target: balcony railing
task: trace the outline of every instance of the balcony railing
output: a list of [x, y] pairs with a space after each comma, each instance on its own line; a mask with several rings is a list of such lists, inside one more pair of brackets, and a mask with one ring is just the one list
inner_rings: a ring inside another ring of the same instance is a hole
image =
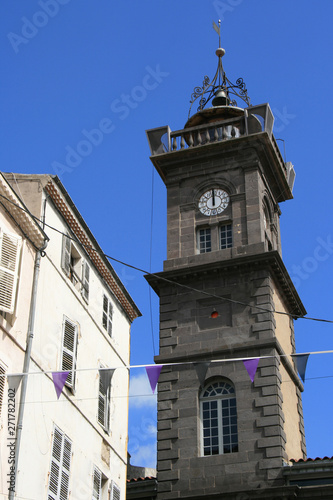
[[274, 118], [272, 113], [268, 104], [253, 106], [245, 109], [242, 115], [235, 118], [227, 119], [201, 125], [172, 132], [168, 126], [148, 130], [147, 134], [152, 156], [204, 145], [210, 143], [233, 139], [243, 136], [265, 131], [272, 137], [272, 133]]
[[170, 145], [168, 151], [175, 151], [216, 142], [240, 137], [244, 135], [246, 130], [245, 117], [238, 117], [231, 119], [222, 121], [198, 126], [177, 131], [170, 132], [170, 140], [167, 141]]

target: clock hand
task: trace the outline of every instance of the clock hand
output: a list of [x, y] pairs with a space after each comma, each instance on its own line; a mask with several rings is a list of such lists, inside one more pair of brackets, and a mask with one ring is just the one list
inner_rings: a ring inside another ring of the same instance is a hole
[[212, 189], [212, 198], [213, 208], [215, 205], [215, 189]]

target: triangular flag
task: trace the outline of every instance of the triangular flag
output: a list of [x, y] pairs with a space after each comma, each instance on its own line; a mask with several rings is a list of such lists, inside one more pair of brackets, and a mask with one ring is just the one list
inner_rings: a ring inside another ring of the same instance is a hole
[[7, 375], [8, 387], [8, 388], [16, 394], [17, 391], [23, 377], [23, 375]]
[[66, 372], [52, 372], [52, 376], [54, 384], [55, 390], [56, 390], [57, 398], [59, 399], [61, 393], [66, 381], [69, 371], [64, 371]]
[[254, 358], [256, 359], [243, 360], [244, 365], [252, 382], [254, 381], [255, 376], [260, 358]]
[[210, 364], [210, 362], [195, 362], [197, 363], [193, 363], [193, 365], [196, 371], [201, 387], [204, 387], [205, 380], [208, 368]]
[[110, 387], [111, 379], [115, 370], [116, 369], [99, 369], [99, 374], [101, 382], [102, 385], [105, 392], [107, 392], [108, 388]]
[[302, 381], [305, 382], [305, 375], [307, 363], [308, 359], [310, 354], [308, 353], [306, 354], [293, 354], [292, 357], [293, 358], [295, 359], [296, 363], [297, 370]]
[[145, 367], [153, 394], [155, 393], [155, 391], [159, 376], [162, 369], [163, 365], [156, 365], [154, 366], [147, 366]]

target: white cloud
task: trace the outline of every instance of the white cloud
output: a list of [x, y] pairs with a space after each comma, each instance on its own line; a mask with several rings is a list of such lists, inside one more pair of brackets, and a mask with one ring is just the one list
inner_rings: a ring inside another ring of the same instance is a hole
[[153, 395], [148, 378], [145, 372], [135, 376], [131, 376], [130, 380], [129, 397], [129, 403], [132, 408], [152, 407], [156, 407], [157, 401], [156, 395], [157, 394]]
[[156, 468], [157, 458], [157, 449], [156, 442], [151, 444], [141, 445], [131, 456], [131, 464], [136, 465], [141, 467]]

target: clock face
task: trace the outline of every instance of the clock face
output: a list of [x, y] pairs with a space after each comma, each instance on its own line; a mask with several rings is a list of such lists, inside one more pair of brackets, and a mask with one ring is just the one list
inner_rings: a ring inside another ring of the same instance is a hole
[[217, 188], [212, 188], [204, 193], [200, 198], [198, 205], [199, 211], [203, 214], [207, 216], [217, 215], [222, 213], [227, 207], [229, 203], [230, 199], [228, 194], [224, 190]]

